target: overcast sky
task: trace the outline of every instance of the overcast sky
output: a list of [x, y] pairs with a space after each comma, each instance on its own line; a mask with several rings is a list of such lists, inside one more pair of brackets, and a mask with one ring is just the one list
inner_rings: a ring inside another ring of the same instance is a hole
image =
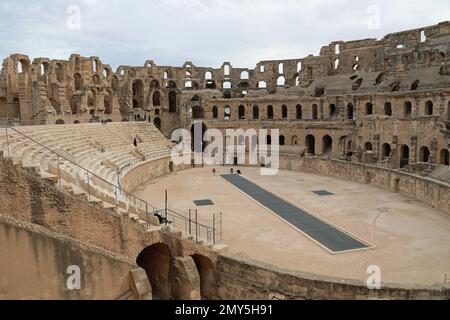
[[367, 38], [380, 38], [388, 33], [431, 25], [450, 19], [450, 0], [361, 1], [335, 0], [320, 1], [314, 0], [92, 0], [0, 0], [0, 55], [1, 59], [13, 53], [21, 53], [29, 55], [31, 59], [38, 57], [48, 57], [54, 59], [68, 59], [71, 53], [79, 53], [84, 56], [99, 56], [103, 61], [115, 68], [120, 65], [143, 65], [145, 60], [153, 59], [157, 65], [181, 66], [185, 61], [192, 61], [195, 65], [218, 67], [225, 61], [230, 61], [233, 66], [254, 68], [257, 62], [263, 60], [305, 57], [309, 54], [317, 55], [321, 47], [335, 40], [351, 40]]

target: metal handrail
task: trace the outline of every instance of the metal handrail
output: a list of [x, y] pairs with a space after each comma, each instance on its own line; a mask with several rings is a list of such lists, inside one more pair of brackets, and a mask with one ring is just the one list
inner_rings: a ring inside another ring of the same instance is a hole
[[[149, 225], [148, 215], [157, 213], [158, 212], [164, 212], [166, 221], [169, 215], [182, 220], [184, 222], [186, 231], [188, 231], [188, 225], [194, 224], [197, 230], [202, 228], [206, 230], [208, 243], [209, 242], [216, 244], [216, 230], [217, 232], [215, 216], [214, 217], [213, 227], [204, 225], [195, 220], [186, 217], [182, 214], [168, 208], [166, 203], [166, 208], [162, 210], [150, 204], [141, 198], [116, 185], [85, 168], [65, 156], [50, 148], [29, 136], [10, 126], [0, 126], [6, 130], [6, 135], [8, 154], [11, 157], [9, 142], [9, 137], [8, 128], [45, 149], [58, 157], [58, 173], [59, 183], [61, 183], [61, 178], [59, 166], [59, 157], [67, 161], [87, 173], [88, 194], [90, 200], [90, 183], [89, 174], [96, 178], [113, 187], [114, 193], [116, 196], [116, 205], [118, 211], [119, 205], [117, 197], [117, 192], [119, 192], [129, 199], [129, 205], [131, 206], [134, 199], [134, 205], [136, 208], [136, 202], [139, 202], [138, 209], [141, 209], [144, 204], [147, 221], [147, 230]], [[222, 227], [222, 220], [220, 214], [220, 220], [219, 222], [221, 231]], [[149, 211], [150, 208], [153, 211]]]

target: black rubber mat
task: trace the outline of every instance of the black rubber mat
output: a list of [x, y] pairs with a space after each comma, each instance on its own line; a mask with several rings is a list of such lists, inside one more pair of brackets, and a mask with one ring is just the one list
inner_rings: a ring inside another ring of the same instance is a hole
[[204, 199], [206, 200], [194, 200], [193, 203], [197, 206], [210, 206], [214, 205], [213, 201], [209, 199]]
[[224, 179], [279, 216], [330, 250], [335, 253], [351, 250], [368, 248], [368, 245], [341, 231], [329, 224], [319, 219], [262, 188], [240, 175], [229, 174], [220, 176]]

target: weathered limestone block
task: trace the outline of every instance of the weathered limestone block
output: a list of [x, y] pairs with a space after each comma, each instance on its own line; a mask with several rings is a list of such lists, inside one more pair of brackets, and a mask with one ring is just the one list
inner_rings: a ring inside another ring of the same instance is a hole
[[151, 285], [147, 277], [145, 270], [141, 268], [138, 268], [130, 271], [130, 277], [131, 285], [134, 295], [137, 300], [152, 300], [152, 290]]
[[177, 300], [201, 300], [200, 291], [200, 277], [195, 264], [193, 258], [189, 256], [190, 257], [178, 257], [173, 260], [173, 266], [172, 273], [174, 276], [172, 279], [172, 290], [173, 298]]

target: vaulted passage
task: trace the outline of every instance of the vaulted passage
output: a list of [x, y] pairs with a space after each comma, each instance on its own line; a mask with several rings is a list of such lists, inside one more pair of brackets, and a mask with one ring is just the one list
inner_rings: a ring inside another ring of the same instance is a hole
[[154, 300], [158, 299], [167, 300], [171, 298], [171, 285], [169, 277], [170, 271], [170, 267], [172, 256], [169, 247], [161, 243], [158, 243], [144, 249], [139, 255], [136, 261], [137, 264], [146, 271], [149, 280], [151, 284]]

